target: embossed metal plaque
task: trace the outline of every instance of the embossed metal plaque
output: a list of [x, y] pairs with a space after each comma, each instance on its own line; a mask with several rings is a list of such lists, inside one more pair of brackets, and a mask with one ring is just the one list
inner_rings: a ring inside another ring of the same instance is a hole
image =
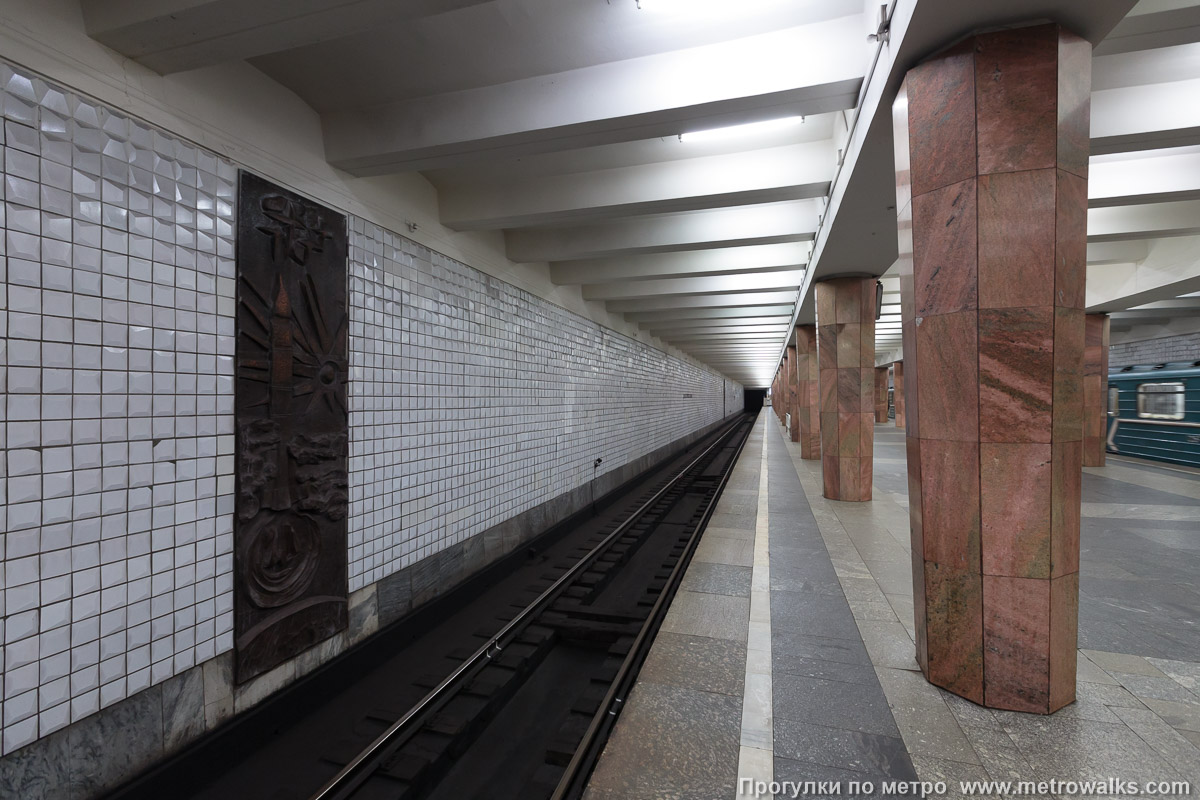
[[347, 466], [348, 452], [347, 371], [348, 337], [346, 217], [244, 171], [240, 173], [237, 250], [236, 430], [235, 607], [236, 681], [243, 682], [271, 669], [347, 626]]

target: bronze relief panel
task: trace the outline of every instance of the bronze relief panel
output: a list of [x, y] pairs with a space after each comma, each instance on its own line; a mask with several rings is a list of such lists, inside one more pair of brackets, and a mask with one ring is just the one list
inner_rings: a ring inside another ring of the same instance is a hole
[[347, 218], [243, 170], [239, 189], [237, 255], [236, 433], [235, 618], [236, 681], [243, 682], [268, 670], [342, 630], [347, 626], [348, 401]]

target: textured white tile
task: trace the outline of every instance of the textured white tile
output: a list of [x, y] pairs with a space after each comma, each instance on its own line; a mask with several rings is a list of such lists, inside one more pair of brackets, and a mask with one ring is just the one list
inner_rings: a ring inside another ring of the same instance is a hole
[[[351, 588], [358, 588], [467, 538], [718, 419], [735, 391], [720, 377], [645, 346], [358, 219], [351, 218], [351, 499], [350, 536]], [[591, 468], [596, 457], [604, 458], [603, 470]]]
[[[236, 273], [234, 258], [236, 167], [226, 160], [0, 64], [0, 109], [4, 119], [0, 318], [0, 494], [7, 534], [0, 547], [6, 589], [0, 600], [6, 642], [32, 641], [8, 655], [17, 666], [3, 678], [28, 692], [41, 682], [45, 696], [31, 715], [3, 728], [3, 753], [55, 728], [233, 648], [232, 567]], [[576, 487], [741, 408], [741, 388], [352, 216], [350, 276], [350, 589], [357, 589]]]

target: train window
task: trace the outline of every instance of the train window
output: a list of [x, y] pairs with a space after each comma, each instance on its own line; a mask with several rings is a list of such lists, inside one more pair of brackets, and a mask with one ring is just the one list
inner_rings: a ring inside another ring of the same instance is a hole
[[1142, 384], [1138, 386], [1137, 409], [1139, 418], [1170, 420], [1180, 420], [1184, 418], [1184, 384], [1179, 382], [1170, 383], [1152, 383]]
[[1119, 389], [1116, 387], [1110, 387], [1108, 391], [1108, 405], [1107, 414], [1114, 416], [1119, 414]]

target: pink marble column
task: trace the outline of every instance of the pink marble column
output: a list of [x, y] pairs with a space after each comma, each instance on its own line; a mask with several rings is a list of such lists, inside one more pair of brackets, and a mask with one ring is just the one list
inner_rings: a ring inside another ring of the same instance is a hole
[[815, 285], [820, 402], [821, 448], [823, 467], [824, 496], [830, 499], [848, 501], [870, 501], [872, 492], [874, 413], [874, 375], [875, 279], [856, 278], [827, 279]]
[[773, 380], [771, 390], [771, 405], [772, 411], [780, 420], [780, 392], [779, 387], [781, 371], [776, 374]]
[[786, 380], [785, 382], [786, 367], [786, 363], [781, 363], [777, 379], [778, 392], [776, 406], [776, 412], [781, 426], [784, 424], [786, 411]]
[[1047, 714], [1075, 700], [1075, 687], [1083, 397], [1084, 299], [1091, 46], [1054, 23], [982, 34], [966, 39], [909, 71], [894, 106], [903, 330], [908, 394], [907, 441], [918, 662], [930, 682], [990, 707]]
[[784, 383], [787, 400], [788, 425], [787, 430], [790, 439], [792, 429], [796, 424], [798, 410], [797, 405], [797, 384], [796, 363], [797, 359], [796, 348], [789, 345], [786, 350]]
[[1106, 462], [1107, 414], [1107, 378], [1109, 358], [1109, 338], [1110, 320], [1107, 314], [1086, 314], [1085, 319], [1085, 342], [1083, 372], [1083, 441], [1082, 466], [1103, 467]]
[[781, 425], [786, 426], [790, 402], [788, 382], [787, 375], [789, 367], [788, 362], [788, 355], [785, 350], [785, 355], [780, 368], [780, 390], [781, 394], [780, 413], [780, 419]]
[[875, 420], [876, 424], [887, 423], [888, 399], [888, 381], [890, 366], [883, 366], [875, 368]]
[[802, 459], [817, 459], [821, 458], [819, 375], [816, 326], [811, 325], [798, 325], [795, 329], [796, 335], [797, 415], [793, 418], [792, 441], [799, 442]]
[[904, 361], [895, 361], [892, 366], [893, 402], [895, 413], [894, 423], [897, 428], [904, 429], [906, 424]]

